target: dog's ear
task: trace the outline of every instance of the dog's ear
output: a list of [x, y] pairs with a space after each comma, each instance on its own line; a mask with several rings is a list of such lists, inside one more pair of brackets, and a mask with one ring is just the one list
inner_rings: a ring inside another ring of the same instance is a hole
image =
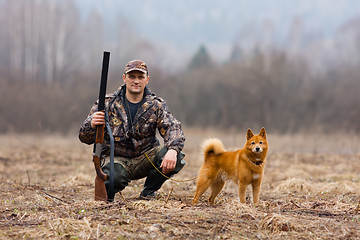
[[260, 132], [259, 135], [264, 138], [266, 138], [266, 132], [264, 127], [262, 127]]
[[250, 128], [249, 130], [248, 128], [247, 133], [247, 140], [248, 140], [253, 136], [255, 135], [253, 133]]

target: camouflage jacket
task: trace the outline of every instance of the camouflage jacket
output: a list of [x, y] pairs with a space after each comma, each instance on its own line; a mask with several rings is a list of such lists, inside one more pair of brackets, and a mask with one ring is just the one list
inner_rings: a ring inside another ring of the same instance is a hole
[[[173, 149], [180, 153], [184, 145], [185, 137], [181, 127], [181, 123], [171, 114], [165, 102], [162, 98], [158, 97], [147, 87], [145, 86], [144, 99], [135, 116], [132, 127], [128, 120], [127, 109], [125, 106], [125, 99], [126, 85], [124, 85], [111, 95], [106, 95], [106, 107], [109, 117], [109, 122], [115, 142], [114, 152], [115, 156], [130, 157], [135, 157], [140, 155], [152, 148], [160, 145], [159, 141], [156, 137], [156, 128], [164, 140], [164, 145], [169, 149]], [[98, 101], [96, 101], [92, 107], [88, 116], [83, 123], [79, 132], [79, 138], [81, 142], [88, 144], [93, 144], [95, 140], [95, 130], [91, 128], [91, 119], [93, 114], [97, 109]], [[110, 143], [109, 136], [105, 127], [104, 142], [101, 155], [106, 156], [110, 156]]]

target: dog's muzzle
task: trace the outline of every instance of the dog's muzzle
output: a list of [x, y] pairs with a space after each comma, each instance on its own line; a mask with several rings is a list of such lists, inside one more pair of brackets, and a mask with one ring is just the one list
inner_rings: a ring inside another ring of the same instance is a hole
[[255, 153], [260, 153], [264, 150], [260, 147], [256, 147], [251, 150]]

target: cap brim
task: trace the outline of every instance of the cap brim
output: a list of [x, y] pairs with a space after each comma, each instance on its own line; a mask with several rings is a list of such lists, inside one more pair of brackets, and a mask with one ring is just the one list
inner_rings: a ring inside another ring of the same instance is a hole
[[139, 68], [132, 68], [134, 69], [130, 69], [125, 72], [125, 74], [126, 74], [132, 71], [140, 71], [144, 73], [147, 73], [147, 71], [143, 69]]

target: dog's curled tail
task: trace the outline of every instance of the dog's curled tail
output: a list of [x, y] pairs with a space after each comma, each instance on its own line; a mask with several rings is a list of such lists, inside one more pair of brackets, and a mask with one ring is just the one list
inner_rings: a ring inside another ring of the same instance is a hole
[[214, 154], [216, 155], [225, 152], [225, 150], [223, 144], [220, 139], [214, 138], [209, 138], [211, 139], [207, 139], [203, 144], [203, 152], [206, 158], [207, 157], [210, 155], [208, 154]]

